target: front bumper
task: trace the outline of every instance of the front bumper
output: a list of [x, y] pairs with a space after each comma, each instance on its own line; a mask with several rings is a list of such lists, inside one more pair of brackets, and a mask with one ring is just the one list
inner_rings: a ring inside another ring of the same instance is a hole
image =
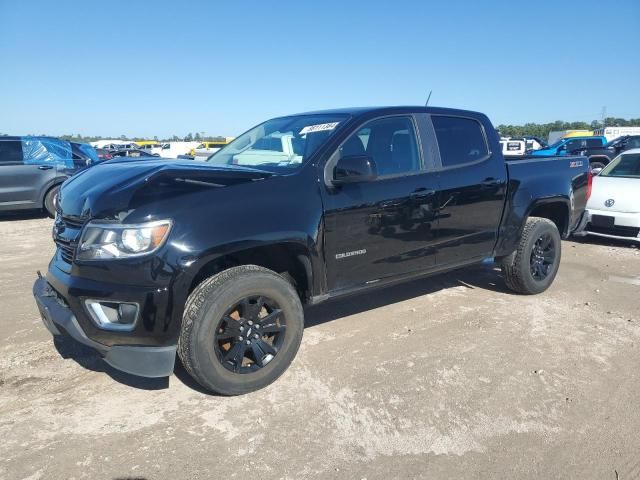
[[117, 369], [133, 375], [145, 377], [165, 377], [172, 374], [174, 367], [177, 345], [159, 346], [117, 345], [105, 345], [89, 338], [80, 325], [72, 310], [64, 299], [49, 283], [45, 277], [39, 277], [33, 285], [33, 294], [45, 327], [54, 335], [68, 335], [77, 341], [94, 349], [102, 355], [106, 363]]
[[[631, 241], [640, 243], [640, 213], [628, 213], [603, 210], [587, 209], [573, 235], [582, 236], [591, 235], [600, 237]], [[609, 219], [609, 223], [599, 223], [604, 219]], [[594, 221], [598, 218], [599, 222]]]

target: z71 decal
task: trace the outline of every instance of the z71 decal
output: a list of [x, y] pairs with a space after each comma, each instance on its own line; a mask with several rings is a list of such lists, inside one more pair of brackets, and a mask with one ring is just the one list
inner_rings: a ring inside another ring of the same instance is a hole
[[583, 165], [583, 161], [571, 161], [569, 167], [571, 168], [575, 168], [582, 167]]

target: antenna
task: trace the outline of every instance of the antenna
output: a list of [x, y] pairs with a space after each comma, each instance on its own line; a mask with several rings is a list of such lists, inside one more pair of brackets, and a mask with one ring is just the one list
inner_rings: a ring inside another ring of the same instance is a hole
[[432, 90], [430, 90], [428, 97], [425, 104], [425, 107], [428, 106], [432, 93]]

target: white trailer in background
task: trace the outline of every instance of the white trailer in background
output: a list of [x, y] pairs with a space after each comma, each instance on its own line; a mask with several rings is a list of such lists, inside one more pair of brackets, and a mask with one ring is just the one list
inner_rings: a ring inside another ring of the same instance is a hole
[[608, 127], [597, 129], [593, 132], [595, 136], [605, 136], [608, 142], [622, 136], [633, 135], [640, 135], [640, 126], [635, 127]]

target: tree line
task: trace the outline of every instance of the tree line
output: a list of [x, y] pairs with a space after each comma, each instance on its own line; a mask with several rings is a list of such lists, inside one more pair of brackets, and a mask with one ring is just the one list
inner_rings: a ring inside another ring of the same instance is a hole
[[[95, 141], [99, 141], [105, 139], [115, 139], [123, 141], [144, 141], [153, 140], [162, 143], [164, 142], [193, 141], [197, 142], [202, 141], [225, 141], [225, 136], [210, 136], [195, 132], [195, 134], [189, 133], [182, 137], [175, 135], [168, 137], [159, 138], [157, 135], [152, 138], [146, 137], [121, 135], [116, 137], [110, 136], [92, 135], [72, 134], [66, 134], [58, 136], [57, 138], [73, 142], [82, 143], [87, 143]], [[50, 136], [52, 135], [42, 134], [36, 135], [29, 132], [28, 136]], [[8, 136], [8, 134], [0, 132], [0, 137], [4, 136]]]
[[640, 126], [640, 118], [628, 119], [609, 117], [604, 119], [604, 122], [597, 121], [593, 121], [589, 123], [582, 121], [573, 122], [559, 121], [541, 124], [535, 123], [527, 123], [523, 125], [498, 125], [497, 128], [502, 136], [513, 137], [534, 136], [546, 140], [551, 131], [578, 130], [594, 130], [599, 128], [616, 126], [620, 127], [635, 126]]
[[[640, 118], [628, 119], [609, 117], [602, 122], [598, 121], [585, 122], [583, 121], [569, 122], [557, 120], [553, 122], [540, 124], [538, 123], [527, 123], [523, 125], [508, 125], [502, 124], [497, 127], [501, 135], [511, 137], [533, 136], [547, 140], [550, 131], [577, 130], [594, 130], [599, 128], [617, 126], [621, 127], [630, 126], [640, 126]], [[202, 133], [196, 132], [181, 137], [176, 135], [169, 137], [160, 138], [154, 135], [153, 140], [160, 142], [195, 141], [219, 141], [224, 140], [224, 136], [206, 136]], [[86, 143], [114, 137], [94, 136], [89, 136], [78, 134], [68, 134], [58, 137], [67, 140], [82, 143]], [[148, 140], [148, 137], [144, 137], [120, 135], [117, 139], [124, 141], [139, 141]], [[7, 134], [0, 133], [0, 136], [6, 136]]]

